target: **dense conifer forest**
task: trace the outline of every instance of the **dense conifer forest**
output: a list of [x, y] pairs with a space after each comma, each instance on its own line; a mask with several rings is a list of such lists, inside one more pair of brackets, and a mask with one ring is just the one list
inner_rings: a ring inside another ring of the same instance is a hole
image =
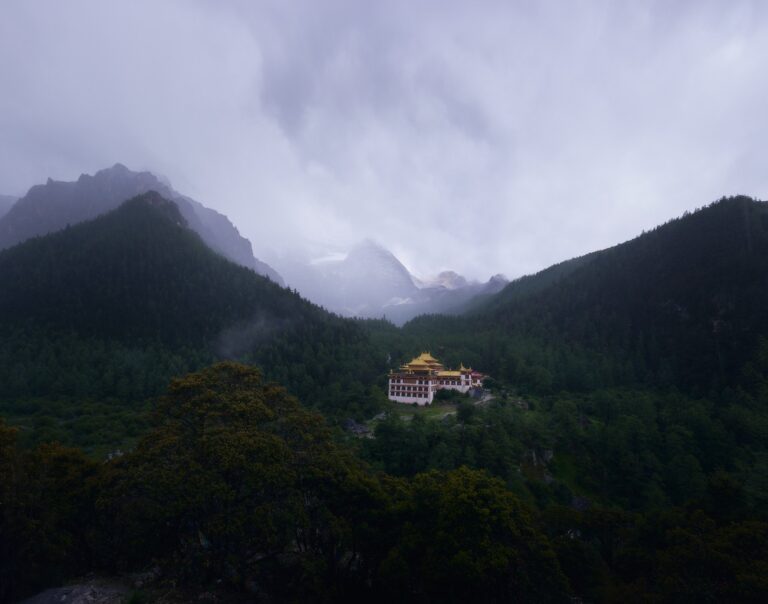
[[[358, 325], [330, 314], [293, 293], [211, 251], [185, 224], [175, 205], [150, 192], [132, 200], [109, 214], [0, 252], [0, 383], [0, 412], [34, 422], [43, 417], [54, 418], [29, 435], [31, 439], [56, 438], [66, 443], [99, 448], [120, 445], [121, 436], [136, 437], [133, 430], [123, 434], [122, 424], [136, 424], [136, 412], [146, 409], [145, 400], [162, 392], [171, 378], [224, 358], [237, 358], [259, 364], [269, 378], [287, 386], [307, 404], [333, 415], [370, 416], [381, 404], [383, 395], [372, 387], [385, 373], [385, 354], [374, 350]], [[101, 424], [94, 432], [83, 427], [83, 421]]]
[[[212, 252], [185, 225], [173, 204], [149, 193], [102, 217], [0, 252], [0, 369], [0, 551], [0, 601], [13, 599], [92, 571], [115, 575], [159, 565], [165, 580], [190, 591], [216, 588], [250, 601], [444, 601], [611, 602], [766, 601], [768, 587], [768, 205], [743, 197], [723, 199], [625, 243], [520, 279], [460, 317], [425, 316], [399, 329], [387, 322], [343, 320]], [[425, 349], [449, 365], [468, 364], [488, 374], [492, 399], [480, 405], [469, 398], [445, 401], [445, 414], [402, 413], [383, 396], [386, 372]], [[356, 438], [340, 429], [347, 418], [370, 422], [374, 438]]]

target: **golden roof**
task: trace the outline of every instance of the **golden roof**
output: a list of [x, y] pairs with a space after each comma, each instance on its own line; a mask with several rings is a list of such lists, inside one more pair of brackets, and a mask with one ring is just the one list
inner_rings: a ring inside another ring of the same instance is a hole
[[443, 366], [433, 357], [427, 352], [422, 352], [421, 354], [402, 367], [422, 367], [426, 368], [439, 367]]
[[449, 377], [457, 377], [472, 371], [461, 364], [460, 369], [456, 370], [445, 370], [444, 366], [428, 352], [422, 352], [420, 355], [414, 358], [409, 362], [400, 366], [400, 372], [412, 373], [417, 372], [425, 372], [434, 373], [440, 376]]
[[407, 373], [412, 374], [418, 372], [429, 372], [430, 375], [435, 375], [438, 377], [460, 377], [464, 374], [471, 373], [473, 369], [465, 367], [461, 362], [459, 370], [445, 370], [444, 366], [428, 352], [423, 352], [418, 356], [413, 358], [410, 362], [400, 366], [400, 373]]

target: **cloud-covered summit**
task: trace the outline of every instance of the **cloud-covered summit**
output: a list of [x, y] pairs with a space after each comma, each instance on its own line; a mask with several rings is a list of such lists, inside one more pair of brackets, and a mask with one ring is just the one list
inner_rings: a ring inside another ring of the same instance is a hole
[[382, 242], [419, 277], [450, 269], [478, 280], [498, 271], [514, 276], [627, 239], [643, 229], [726, 194], [742, 192], [765, 198], [768, 186], [761, 145], [767, 133], [768, 7], [762, 2], [485, 2], [307, 2], [117, 1], [74, 0], [70, 2], [9, 0], [0, 4], [0, 192], [16, 195], [48, 177], [65, 181], [118, 161], [165, 175], [195, 198], [216, 200], [263, 257], [303, 242], [348, 245], [367, 236]]

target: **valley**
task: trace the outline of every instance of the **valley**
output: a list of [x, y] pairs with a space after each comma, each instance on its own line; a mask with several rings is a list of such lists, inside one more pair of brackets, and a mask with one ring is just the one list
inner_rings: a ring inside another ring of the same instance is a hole
[[[535, 594], [535, 601], [565, 601], [574, 594], [592, 601], [674, 601], [674, 583], [691, 576], [725, 600], [762, 592], [754, 574], [765, 562], [768, 443], [768, 204], [745, 197], [725, 198], [624, 243], [510, 282], [496, 293], [475, 293], [462, 311], [418, 316], [399, 326], [386, 319], [338, 316], [260, 273], [258, 261], [234, 262], [191, 224], [178, 201], [149, 190], [57, 231], [36, 235], [0, 251], [0, 423], [6, 513], [16, 514], [1, 568], [15, 577], [0, 597], [18, 596], [94, 568], [108, 573], [164, 559], [162, 577], [192, 585], [231, 576], [231, 585], [290, 598], [394, 598], [400, 590], [422, 590], [456, 602], [471, 593]], [[322, 273], [331, 294], [368, 297], [369, 310], [394, 292], [411, 297], [424, 290], [390, 252], [368, 241]], [[482, 405], [462, 392], [440, 391], [421, 409], [387, 400], [387, 376], [409, 360], [432, 359], [427, 349], [449, 367], [474, 367], [486, 374]], [[316, 571], [315, 579], [285, 592], [286, 577]], [[443, 275], [445, 293], [471, 288], [455, 275]], [[424, 557], [434, 536], [441, 541], [441, 563]], [[751, 549], [734, 548], [746, 531], [755, 535]], [[45, 560], [47, 573], [27, 573], [31, 560]], [[35, 543], [25, 558], [16, 557], [17, 546]], [[257, 546], [270, 563], [250, 563]], [[715, 577], [698, 562], [720, 563]], [[484, 505], [495, 511], [481, 520], [475, 515]], [[6, 216], [18, 216], [25, 203], [26, 196]], [[36, 508], [28, 498], [59, 503]], [[365, 285], [380, 278], [382, 292]], [[462, 522], [474, 529], [457, 534]]]
[[427, 2], [139, 0], [1, 0], [0, 13], [0, 604], [764, 604], [768, 599], [768, 186], [764, 148], [768, 125], [768, 2], [656, 2]]

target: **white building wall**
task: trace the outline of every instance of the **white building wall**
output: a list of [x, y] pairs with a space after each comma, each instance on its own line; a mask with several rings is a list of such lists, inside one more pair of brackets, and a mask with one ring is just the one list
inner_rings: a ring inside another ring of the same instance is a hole
[[[402, 381], [390, 379], [388, 385], [389, 390], [388, 395], [389, 400], [396, 402], [410, 404], [415, 403], [419, 405], [432, 404], [436, 388], [432, 380], [424, 379], [424, 383], [420, 384], [403, 383]], [[411, 390], [407, 390], [407, 386], [411, 386]], [[424, 396], [416, 396], [420, 394]], [[416, 390], [418, 388], [423, 390]]]
[[[473, 387], [480, 385], [478, 380], [473, 381], [470, 374], [466, 374], [454, 379], [443, 379], [442, 381], [455, 381], [455, 384], [441, 384], [441, 378], [434, 376], [427, 378], [425, 377], [415, 378], [424, 382], [420, 384], [415, 384], [403, 382], [400, 378], [394, 380], [390, 378], [388, 384], [388, 399], [399, 403], [424, 405], [432, 403], [436, 392], [440, 389], [445, 389], [456, 390], [463, 393], [467, 393]], [[414, 388], [424, 388], [426, 389], [419, 393], [427, 395], [422, 397], [415, 395], [419, 392]], [[403, 386], [411, 386], [412, 390], [408, 390]]]
[[412, 404], [415, 403], [421, 406], [432, 403], [433, 397], [422, 398], [410, 396], [404, 396], [390, 395], [389, 400], [400, 403]]

